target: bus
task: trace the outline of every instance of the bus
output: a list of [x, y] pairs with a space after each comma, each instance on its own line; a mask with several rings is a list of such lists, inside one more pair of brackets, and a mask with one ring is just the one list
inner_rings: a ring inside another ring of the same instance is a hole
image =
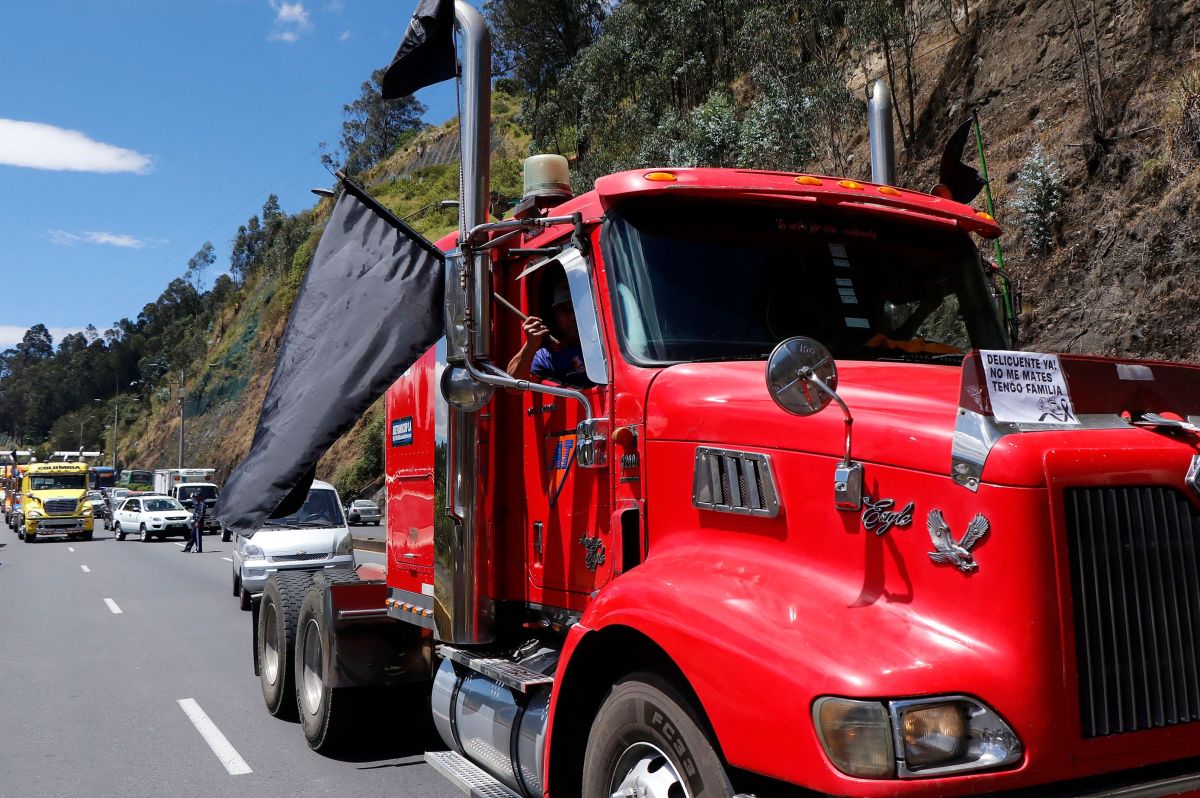
[[131, 485], [152, 485], [154, 480], [154, 472], [149, 470], [135, 470], [122, 470], [120, 473], [119, 485], [127, 487]]
[[104, 466], [94, 466], [89, 468], [89, 490], [102, 490], [114, 487], [116, 483], [116, 472], [112, 467]]

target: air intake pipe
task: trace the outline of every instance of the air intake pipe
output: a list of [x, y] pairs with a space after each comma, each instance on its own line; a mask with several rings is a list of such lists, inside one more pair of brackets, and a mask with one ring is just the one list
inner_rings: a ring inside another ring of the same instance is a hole
[[868, 104], [868, 118], [871, 164], [871, 182], [884, 185], [895, 185], [895, 153], [893, 137], [892, 108], [890, 91], [886, 83], [880, 79], [873, 84]]

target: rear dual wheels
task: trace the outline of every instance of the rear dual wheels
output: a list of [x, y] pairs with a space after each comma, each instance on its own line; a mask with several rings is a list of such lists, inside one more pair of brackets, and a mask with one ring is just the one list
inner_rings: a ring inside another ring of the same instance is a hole
[[302, 572], [290, 574], [274, 574], [268, 578], [262, 597], [258, 621], [258, 657], [260, 681], [264, 699], [268, 712], [276, 717], [291, 719], [296, 718], [295, 682], [293, 670], [297, 623], [304, 594], [312, 579], [311, 573]]
[[583, 798], [635, 795], [647, 798], [728, 798], [734, 793], [720, 757], [705, 730], [707, 723], [687, 698], [668, 681], [654, 674], [643, 672], [626, 677], [612, 688], [596, 716], [589, 735], [583, 767]]

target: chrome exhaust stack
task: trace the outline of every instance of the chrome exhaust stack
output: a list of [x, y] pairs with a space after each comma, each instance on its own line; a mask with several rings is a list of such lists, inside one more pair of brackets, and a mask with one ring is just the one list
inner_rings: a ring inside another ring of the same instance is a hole
[[881, 78], [873, 84], [868, 102], [868, 118], [871, 164], [871, 182], [884, 185], [895, 185], [895, 154], [893, 128], [891, 95], [887, 85]]
[[[439, 641], [466, 645], [483, 644], [493, 641], [494, 601], [489, 592], [494, 581], [490, 572], [492, 543], [484, 520], [482, 472], [486, 472], [486, 447], [480, 436], [479, 407], [459, 408], [450, 403], [448, 451], [441, 482], [445, 487], [445, 506], [434, 510], [446, 514], [434, 527], [435, 636]], [[478, 10], [462, 0], [454, 2], [455, 23], [461, 42], [460, 77], [461, 83], [460, 132], [461, 154], [459, 211], [460, 245], [472, 230], [488, 221], [490, 182], [490, 34]], [[447, 364], [444, 381], [461, 386], [471, 379], [462, 366], [469, 357], [486, 360], [491, 357], [491, 280], [488, 255], [467, 250], [447, 258], [446, 291]], [[481, 395], [481, 407], [491, 396]]]

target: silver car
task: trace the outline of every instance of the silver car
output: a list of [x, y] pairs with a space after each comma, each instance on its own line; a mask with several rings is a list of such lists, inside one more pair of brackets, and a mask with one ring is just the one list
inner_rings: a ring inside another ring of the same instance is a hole
[[335, 489], [328, 483], [315, 480], [301, 509], [295, 514], [280, 518], [268, 519], [252, 537], [238, 535], [234, 546], [232, 577], [234, 595], [240, 598], [242, 609], [250, 609], [252, 596], [261, 593], [270, 574], [290, 570], [318, 570], [332, 568], [355, 568], [353, 542]]
[[350, 525], [363, 524], [372, 524], [377, 526], [380, 524], [381, 514], [378, 506], [375, 502], [368, 500], [356, 500], [346, 508], [346, 512]]

